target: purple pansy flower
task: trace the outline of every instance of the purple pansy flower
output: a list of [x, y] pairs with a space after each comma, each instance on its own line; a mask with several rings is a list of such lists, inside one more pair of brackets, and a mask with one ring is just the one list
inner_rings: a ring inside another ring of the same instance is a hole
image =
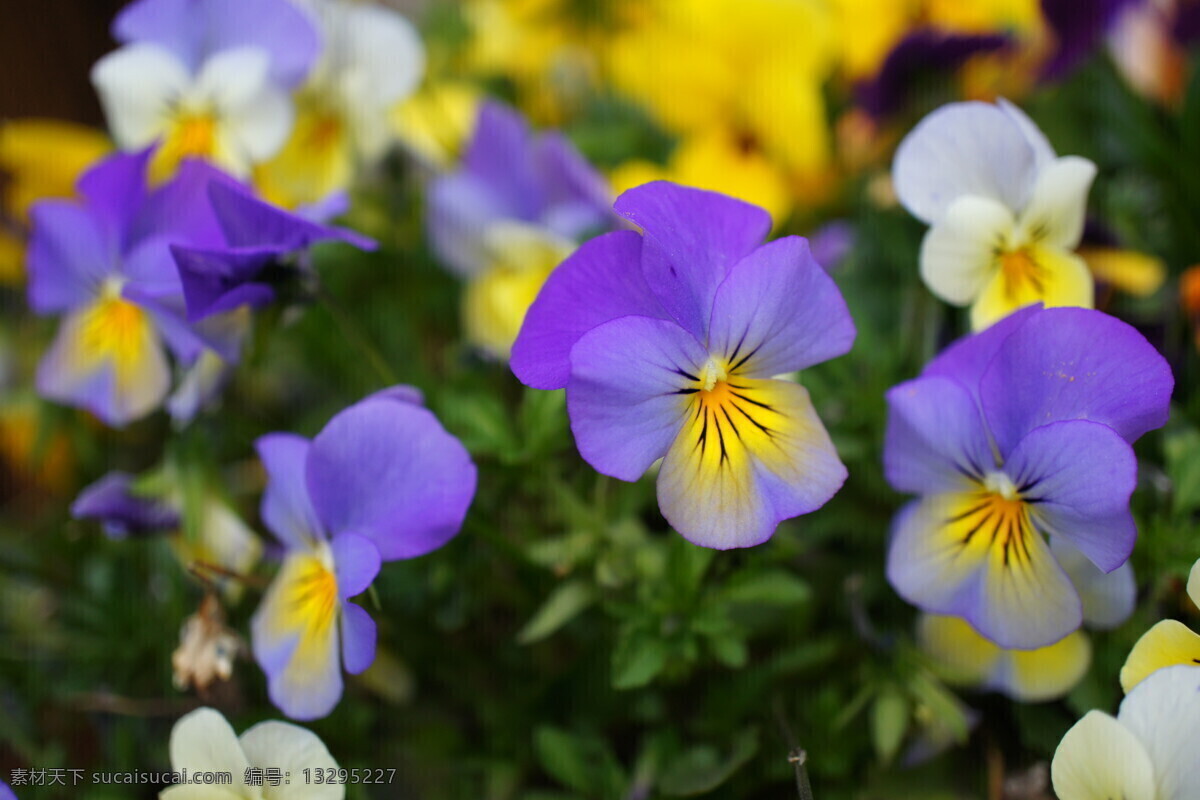
[[6, 782], [0, 781], [0, 800], [16, 800], [16, 796]]
[[645, 232], [615, 231], [587, 242], [552, 274], [527, 315], [513, 351], [512, 368], [521, 381], [540, 390], [566, 387], [571, 424], [581, 455], [600, 472], [627, 481], [637, 480], [659, 457], [664, 459], [658, 478], [659, 507], [673, 527], [695, 544], [722, 549], [751, 546], [769, 539], [780, 521], [819, 509], [840, 488], [847, 474], [803, 387], [772, 376], [799, 370], [849, 351], [856, 331], [837, 286], [810, 255], [807, 241], [794, 235], [760, 246], [772, 225], [767, 212], [724, 195], [656, 181], [619, 196], [614, 209]]
[[421, 405], [419, 392], [398, 386], [371, 396], [336, 415], [312, 441], [282, 432], [261, 437], [256, 445], [270, 479], [260, 507], [263, 521], [285, 547], [283, 564], [252, 621], [253, 651], [268, 677], [271, 700], [286, 714], [299, 720], [327, 716], [342, 694], [342, 668], [353, 675], [363, 672], [374, 660], [377, 627], [365, 610], [348, 599], [366, 590], [385, 561], [415, 557], [439, 548], [458, 532], [476, 488], [476, 470], [463, 446]]
[[884, 456], [886, 477], [897, 490], [921, 495], [895, 519], [887, 560], [887, 577], [900, 595], [926, 611], [963, 617], [984, 636], [1005, 648], [1032, 649], [1055, 643], [1079, 627], [1083, 617], [1081, 598], [1044, 537], [1065, 540], [1104, 573], [1113, 572], [1128, 560], [1137, 532], [1128, 508], [1138, 469], [1131, 442], [1165, 423], [1174, 379], [1165, 360], [1137, 331], [1121, 321], [1092, 310], [1034, 306], [1017, 312], [986, 331], [957, 342], [930, 363], [919, 378], [894, 387], [888, 394], [889, 415]]
[[133, 491], [133, 475], [114, 470], [83, 490], [71, 506], [71, 515], [78, 519], [94, 519], [100, 521], [104, 532], [111, 538], [116, 539], [176, 530], [182, 521], [179, 512], [172, 506], [156, 498], [140, 496]]
[[471, 277], [488, 268], [493, 260], [487, 239], [488, 230], [498, 222], [521, 222], [563, 239], [576, 240], [588, 233], [616, 227], [610, 208], [612, 197], [607, 182], [576, 150], [562, 134], [555, 132], [533, 133], [523, 118], [514, 110], [493, 100], [480, 107], [475, 131], [467, 147], [460, 170], [433, 180], [428, 192], [427, 227], [432, 247], [442, 262], [463, 277]]
[[262, 306], [274, 300], [275, 290], [262, 276], [267, 267], [319, 241], [339, 240], [367, 250], [375, 249], [374, 241], [347, 230], [319, 224], [304, 216], [278, 208], [255, 197], [248, 188], [230, 181], [213, 181], [208, 188], [208, 194], [221, 231], [221, 241], [205, 247], [172, 246], [186, 300], [188, 320], [196, 321], [243, 306]]
[[1042, 13], [1053, 33], [1056, 44], [1053, 56], [1042, 66], [1041, 77], [1046, 80], [1060, 79], [1070, 72], [1098, 47], [1123, 10], [1129, 6], [1137, 4], [1142, 0], [1041, 0]]
[[168, 245], [179, 242], [203, 245], [221, 240], [217, 222], [204, 191], [216, 171], [196, 161], [185, 166], [176, 179], [152, 191], [147, 186], [145, 172], [150, 152], [110, 157], [84, 175], [78, 185], [83, 202], [46, 200], [33, 208], [33, 231], [28, 255], [30, 307], [38, 314], [65, 314], [57, 337], [38, 368], [38, 392], [47, 398], [88, 409], [110, 425], [122, 425], [150, 413], [162, 403], [172, 381], [165, 351], [169, 350], [181, 364], [191, 365], [208, 349], [228, 358], [235, 357], [239, 341], [217, 324], [193, 327], [183, 321], [180, 283]]

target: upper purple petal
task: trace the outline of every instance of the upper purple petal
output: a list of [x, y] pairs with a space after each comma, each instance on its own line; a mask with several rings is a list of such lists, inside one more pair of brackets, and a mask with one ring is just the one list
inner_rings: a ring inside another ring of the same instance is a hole
[[1086, 419], [1108, 425], [1129, 442], [1166, 423], [1174, 380], [1166, 360], [1132, 326], [1098, 311], [1073, 308], [1051, 308], [1028, 315], [996, 352], [979, 384], [985, 418], [1002, 455], [1008, 453], [1031, 429], [1057, 420]]
[[667, 317], [666, 313], [652, 293], [640, 268], [643, 238], [631, 231], [614, 231], [586, 242], [553, 271], [528, 311], [513, 347], [510, 363], [514, 374], [525, 384], [538, 389], [558, 389], [567, 386], [571, 371], [570, 350], [584, 333], [605, 322], [622, 316]]
[[153, 151], [148, 149], [138, 153], [127, 154], [123, 153], [113, 154], [85, 172], [78, 181], [78, 189], [90, 213], [95, 217], [97, 224], [112, 244], [119, 250], [126, 249], [136, 216], [144, 206], [148, 193], [146, 169]]
[[1039, 304], [1018, 310], [983, 331], [963, 337], [952, 343], [925, 366], [921, 376], [941, 376], [956, 380], [969, 390], [977, 400], [980, 382], [991, 361], [1009, 336], [1043, 307]]
[[340, 240], [365, 250], [373, 250], [376, 245], [372, 240], [345, 229], [322, 225], [264, 202], [239, 185], [227, 182], [212, 181], [207, 188], [214, 211], [229, 245], [236, 248], [275, 248], [282, 253], [303, 249], [316, 242], [328, 240]]
[[331, 545], [340, 599], [348, 599], [366, 591], [380, 570], [382, 562], [378, 548], [370, 540], [352, 533], [342, 533], [333, 538]]
[[257, 47], [268, 51], [271, 60], [270, 73], [275, 82], [290, 87], [300, 83], [316, 61], [321, 45], [318, 31], [312, 19], [298, 5], [287, 0], [136, 0], [119, 13], [112, 26], [113, 36], [120, 42], [152, 42], [171, 50], [195, 72], [207, 57], [222, 50], [240, 47]]
[[95, 218], [79, 205], [65, 201], [45, 200], [35, 204], [31, 210], [32, 232], [28, 250], [28, 301], [33, 311], [40, 314], [60, 312], [80, 306], [97, 296], [106, 277], [118, 274], [119, 257], [99, 227]]
[[699, 339], [705, 340], [715, 294], [731, 267], [761, 243], [771, 229], [771, 216], [760, 208], [724, 195], [657, 180], [631, 189], [617, 198], [614, 207], [618, 213], [643, 229], [642, 267], [647, 283], [667, 311], [686, 329]]
[[433, 413], [419, 406], [389, 398], [372, 397], [338, 413], [314, 439], [307, 461], [306, 482], [314, 508], [328, 531], [335, 535], [350, 532], [374, 541], [384, 561], [421, 555], [442, 546], [459, 531], [475, 491], [476, 470], [461, 442], [445, 431]]
[[482, 104], [477, 116], [476, 127], [463, 158], [463, 170], [484, 184], [505, 210], [504, 216], [529, 221], [536, 220], [545, 204], [547, 193], [535, 169], [532, 155], [533, 135], [528, 125], [518, 112], [498, 102], [489, 101]]
[[114, 539], [132, 535], [142, 535], [173, 530], [179, 527], [180, 517], [178, 511], [169, 505], [156, 499], [135, 495], [132, 490], [133, 476], [114, 470], [83, 490], [72, 504], [71, 515], [78, 519], [95, 519], [102, 523], [105, 533]]
[[261, 501], [260, 514], [265, 525], [289, 548], [305, 548], [326, 535], [309, 496], [305, 475], [306, 464], [311, 448], [311, 441], [299, 436], [285, 433], [274, 433], [259, 437], [255, 446], [269, 479]]
[[734, 265], [716, 292], [709, 325], [708, 350], [712, 355], [729, 358], [731, 368], [751, 377], [767, 377], [803, 369], [844, 354], [852, 347], [856, 331], [845, 302], [836, 284], [811, 256], [807, 240], [792, 236], [771, 242], [757, 249]]

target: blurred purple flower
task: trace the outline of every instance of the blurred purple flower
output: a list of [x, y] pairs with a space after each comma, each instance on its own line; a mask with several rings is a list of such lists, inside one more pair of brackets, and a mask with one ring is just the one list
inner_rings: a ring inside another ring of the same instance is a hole
[[829, 222], [816, 229], [809, 238], [809, 245], [813, 259], [828, 272], [832, 273], [838, 269], [843, 261], [853, 248], [855, 239], [855, 230], [853, 225], [845, 220], [838, 219]]
[[280, 209], [254, 196], [250, 189], [228, 180], [215, 180], [208, 186], [208, 194], [221, 231], [220, 242], [204, 247], [172, 246], [187, 305], [188, 320], [196, 321], [244, 306], [259, 307], [274, 300], [275, 290], [263, 274], [267, 268], [317, 242], [337, 239], [368, 251], [376, 248], [373, 241], [348, 230], [322, 225], [306, 217]]
[[195, 161], [186, 165], [175, 180], [151, 191], [145, 179], [149, 151], [134, 155], [115, 155], [83, 175], [78, 186], [83, 202], [50, 200], [38, 203], [32, 211], [33, 229], [28, 258], [29, 273], [28, 300], [36, 314], [65, 314], [57, 337], [38, 368], [37, 388], [44, 397], [88, 409], [110, 425], [120, 426], [149, 413], [160, 405], [168, 391], [171, 377], [165, 350], [186, 366], [210, 349], [234, 358], [237, 343], [222, 335], [184, 322], [180, 281], [168, 248], [173, 242], [204, 246], [221, 240], [218, 224], [204, 190], [217, 171]]
[[489, 227], [498, 222], [523, 222], [572, 241], [587, 234], [614, 228], [618, 221], [611, 211], [612, 196], [607, 182], [576, 150], [562, 134], [555, 132], [533, 133], [526, 122], [515, 110], [492, 100], [480, 107], [475, 130], [458, 171], [434, 179], [428, 190], [426, 223], [430, 240], [439, 260], [462, 277], [470, 277], [486, 269], [491, 263], [486, 238]]
[[0, 780], [0, 800], [17, 800], [15, 795], [6, 782]]
[[1042, 67], [1041, 76], [1042, 80], [1055, 80], [1063, 78], [1103, 43], [1105, 36], [1124, 8], [1139, 3], [1143, 0], [1041, 0], [1042, 14], [1053, 32], [1056, 43], [1054, 54]]
[[968, 59], [977, 54], [996, 51], [1009, 46], [1011, 40], [1003, 34], [984, 34], [974, 35], [950, 33], [930, 28], [922, 28], [909, 33], [889, 52], [876, 76], [857, 85], [856, 94], [859, 106], [877, 120], [890, 116], [900, 110], [908, 100], [920, 77], [926, 75], [947, 75], [957, 69]]
[[271, 434], [258, 439], [257, 448], [270, 479], [260, 507], [263, 521], [286, 548], [282, 566], [251, 622], [254, 655], [268, 676], [270, 698], [287, 715], [300, 720], [324, 717], [335, 707], [343, 691], [342, 668], [353, 675], [363, 672], [375, 659], [376, 625], [366, 611], [348, 599], [367, 590], [384, 561], [416, 557], [441, 547], [458, 532], [475, 491], [476, 470], [463, 446], [419, 402], [419, 393], [406, 387], [396, 387], [371, 396], [337, 414], [312, 441], [290, 434]]
[[888, 392], [889, 414], [884, 454], [885, 475], [896, 490], [921, 495], [896, 515], [887, 558], [888, 579], [902, 597], [928, 612], [962, 617], [983, 635], [1005, 648], [1034, 649], [1054, 643], [1078, 628], [1084, 616], [1080, 595], [1044, 537], [1061, 537], [1104, 573], [1111, 573], [1127, 561], [1137, 536], [1128, 501], [1136, 483], [1137, 463], [1130, 443], [1166, 422], [1173, 379], [1166, 361], [1134, 328], [1093, 310], [1032, 306], [950, 347], [928, 365], [920, 378], [896, 386]]
[[179, 527], [182, 518], [177, 510], [159, 499], [140, 496], [133, 492], [133, 475], [114, 470], [83, 490], [71, 506], [71, 515], [78, 519], [90, 519], [99, 521], [104, 531], [110, 538], [117, 539], [172, 531]]
[[512, 355], [512, 370], [523, 383], [538, 389], [567, 388], [568, 411], [579, 452], [598, 472], [635, 482], [657, 459], [664, 458], [658, 480], [659, 507], [672, 526], [693, 543], [721, 549], [756, 545], [770, 538], [780, 521], [819, 509], [840, 487], [847, 476], [803, 386], [772, 377], [801, 369], [848, 352], [856, 332], [837, 286], [812, 258], [806, 240], [792, 236], [760, 246], [772, 224], [762, 209], [719, 194], [657, 181], [625, 192], [613, 207], [645, 232], [615, 231], [584, 244], [551, 275], [526, 317]]

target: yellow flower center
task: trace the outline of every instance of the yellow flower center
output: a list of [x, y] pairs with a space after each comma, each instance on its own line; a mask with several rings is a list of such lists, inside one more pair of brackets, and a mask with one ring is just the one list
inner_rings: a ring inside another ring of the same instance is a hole
[[157, 184], [170, 178], [184, 159], [191, 158], [214, 160], [216, 156], [218, 119], [211, 111], [192, 111], [178, 110], [171, 121], [168, 131], [155, 154], [150, 167], [151, 182]]
[[1033, 524], [1029, 505], [1008, 476], [1000, 472], [992, 472], [985, 476], [981, 491], [964, 494], [960, 505], [951, 509], [946, 521], [951, 535], [965, 549], [984, 548], [1007, 567], [1025, 563], [1030, 560], [1031, 537], [1040, 536]]
[[999, 254], [999, 265], [1005, 281], [1005, 293], [1009, 299], [1015, 302], [1030, 294], [1040, 298], [1044, 293], [1044, 271], [1026, 248], [1005, 252]]
[[141, 308], [121, 297], [118, 287], [105, 289], [104, 295], [85, 313], [80, 331], [80, 345], [83, 352], [94, 360], [111, 359], [120, 367], [130, 365], [139, 359], [143, 353], [150, 325], [147, 315]]
[[326, 630], [335, 620], [338, 596], [338, 586], [336, 576], [326, 560], [316, 555], [299, 557], [289, 599], [293, 619], [297, 620], [313, 634]]

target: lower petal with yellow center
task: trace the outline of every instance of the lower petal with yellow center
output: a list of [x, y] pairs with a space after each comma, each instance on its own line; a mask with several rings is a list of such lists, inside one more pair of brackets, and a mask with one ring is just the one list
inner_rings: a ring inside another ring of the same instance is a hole
[[995, 271], [973, 304], [971, 310], [972, 329], [982, 330], [1018, 309], [1039, 302], [1048, 307], [1067, 306], [1089, 308], [1093, 307], [1093, 280], [1085, 262], [1076, 254], [1045, 245], [1032, 245], [997, 254]]

